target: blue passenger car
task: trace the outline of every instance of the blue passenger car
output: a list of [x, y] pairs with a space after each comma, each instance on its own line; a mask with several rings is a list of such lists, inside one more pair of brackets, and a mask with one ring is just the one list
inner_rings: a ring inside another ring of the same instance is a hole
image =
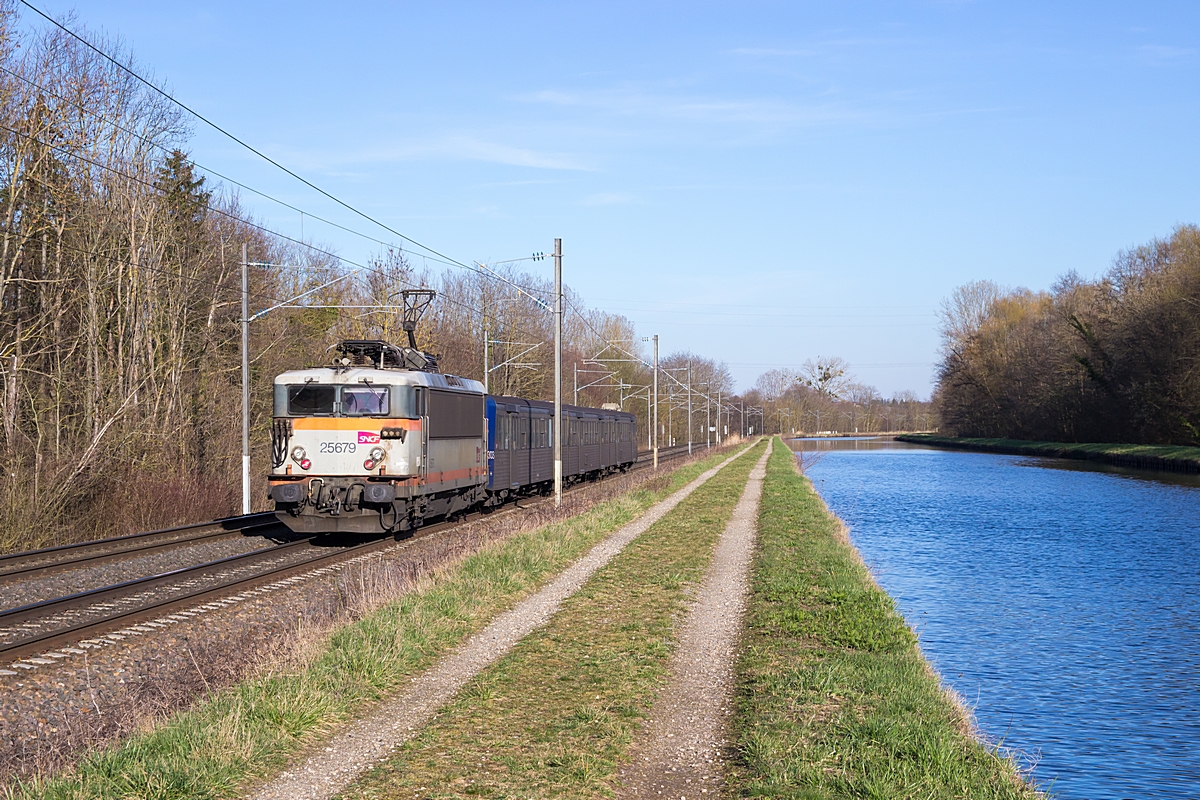
[[[487, 489], [496, 503], [516, 495], [546, 492], [553, 486], [553, 403], [514, 397], [488, 395], [486, 399], [487, 441]], [[564, 405], [564, 438], [562, 453], [564, 483], [572, 483], [587, 477], [627, 470], [636, 460], [636, 416], [627, 412]]]

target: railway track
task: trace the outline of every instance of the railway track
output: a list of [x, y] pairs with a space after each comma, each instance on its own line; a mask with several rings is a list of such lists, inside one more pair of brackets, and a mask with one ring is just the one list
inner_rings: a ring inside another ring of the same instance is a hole
[[[308, 538], [10, 609], [0, 611], [0, 662], [11, 662], [13, 666], [51, 664], [46, 652], [79, 641], [104, 634], [110, 640], [149, 631], [194, 615], [184, 610], [184, 617], [170, 619], [175, 612], [236, 595], [251, 588], [272, 585], [298, 575], [398, 545], [389, 537], [338, 547], [320, 547]], [[196, 543], [218, 537], [262, 534], [277, 526], [282, 534], [285, 530], [271, 511], [240, 517], [0, 557], [0, 581], [18, 576], [23, 579], [50, 571], [85, 567], [97, 563]], [[422, 538], [444, 532], [480, 516], [477, 512], [455, 520], [445, 520], [420, 527], [414, 536]], [[687, 445], [659, 449], [660, 462], [687, 454]], [[532, 507], [527, 497], [494, 513], [512, 513]], [[651, 453], [641, 453], [632, 469], [645, 469], [652, 459]], [[533, 506], [550, 501], [546, 498], [533, 498]]]
[[122, 559], [189, 546], [199, 542], [256, 534], [276, 524], [273, 512], [259, 513], [98, 540], [0, 556], [0, 580], [26, 579], [51, 572], [73, 569], [113, 560]]

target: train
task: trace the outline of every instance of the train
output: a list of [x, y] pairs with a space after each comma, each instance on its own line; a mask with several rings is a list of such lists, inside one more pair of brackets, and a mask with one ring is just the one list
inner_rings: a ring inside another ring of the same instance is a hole
[[[410, 346], [397, 346], [382, 340], [344, 340], [336, 347], [339, 354], [329, 366], [283, 372], [274, 379], [268, 493], [278, 519], [294, 532], [304, 534], [404, 534], [435, 518], [448, 518], [476, 510], [489, 510], [521, 497], [553, 491], [554, 405], [543, 401], [488, 394], [480, 381], [440, 372], [436, 358], [417, 349], [410, 333]], [[630, 470], [637, 457], [637, 418], [614, 407], [592, 408], [563, 404], [564, 438], [562, 452], [564, 485]]]

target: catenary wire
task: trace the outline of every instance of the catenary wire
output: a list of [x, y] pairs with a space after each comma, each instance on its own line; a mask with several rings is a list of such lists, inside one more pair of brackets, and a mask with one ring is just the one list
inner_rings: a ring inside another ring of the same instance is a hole
[[[390, 275], [376, 268], [350, 260], [337, 254], [245, 219], [225, 210], [203, 202], [201, 206], [234, 222], [254, 228], [264, 233], [295, 244], [355, 268], [394, 280], [395, 276]], [[0, 123], [0, 129], [38, 143], [45, 147], [55, 150], [109, 172], [145, 186], [156, 191], [162, 191], [162, 187], [153, 182], [91, 159], [63, 146], [51, 144], [31, 134], [22, 132]], [[220, 288], [226, 288], [217, 283], [147, 266], [151, 270], [189, 280], [201, 281]], [[444, 292], [443, 298], [458, 306], [482, 313], [482, 309], [456, 300]], [[512, 325], [511, 329], [525, 336], [539, 336]], [[64, 245], [66, 249], [74, 250], [86, 255], [96, 255], [88, 251]], [[415, 284], [403, 280], [407, 285], [417, 288]], [[269, 298], [268, 302], [278, 302], [278, 298]]]
[[[193, 109], [87, 40], [25, 0], [19, 0], [22, 4], [121, 70], [197, 119], [298, 181], [362, 218], [438, 258], [444, 259], [448, 264], [474, 272], [478, 270], [406, 235], [378, 220], [323, 189], [265, 154]], [[518, 288], [526, 289], [496, 273], [492, 273], [494, 278]]]
[[[19, 0], [23, 5], [159, 95], [178, 106], [189, 114], [286, 174], [344, 208], [416, 247], [451, 265], [494, 278], [524, 291], [530, 291], [529, 287], [523, 287], [490, 270], [486, 273], [453, 258], [406, 235], [344, 201], [280, 163], [190, 107], [47, 14], [26, 0]], [[200, 169], [218, 176], [267, 199], [342, 230], [390, 247], [394, 245], [305, 212], [289, 204], [197, 164]], [[306, 247], [311, 245], [242, 219], [234, 217], [237, 221]], [[574, 311], [600, 341], [607, 341], [573, 303], [569, 303]], [[348, 264], [355, 263], [313, 246], [315, 252], [321, 252]], [[108, 169], [107, 166], [73, 154], [101, 168]], [[144, 183], [141, 179], [125, 174], [127, 178]], [[234, 216], [219, 209], [211, 209], [227, 216]], [[480, 310], [466, 304], [458, 304], [473, 310]], [[4, 128], [15, 134], [19, 132]]]

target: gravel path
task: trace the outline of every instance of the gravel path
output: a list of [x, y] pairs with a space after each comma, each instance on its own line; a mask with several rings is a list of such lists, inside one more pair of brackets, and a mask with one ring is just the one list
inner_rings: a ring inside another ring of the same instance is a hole
[[305, 762], [253, 793], [255, 800], [323, 800], [341, 791], [362, 773], [387, 757], [395, 748], [405, 742], [469, 681], [538, 627], [548, 621], [564, 600], [576, 592], [596, 570], [600, 569], [632, 541], [733, 460], [746, 452], [746, 448], [704, 473], [599, 544], [540, 591], [496, 618], [490, 625], [434, 667], [416, 677], [406, 691], [377, 708], [370, 716], [347, 728]]
[[660, 797], [682, 800], [719, 797], [722, 793], [722, 761], [727, 744], [728, 720], [732, 712], [733, 666], [747, 596], [750, 565], [754, 550], [759, 506], [767, 462], [772, 448], [771, 443], [752, 471], [746, 487], [718, 544], [707, 577], [683, 626], [679, 646], [672, 659], [672, 679], [656, 700], [649, 719], [631, 752], [630, 763], [619, 773], [623, 786], [619, 796], [631, 798]]

